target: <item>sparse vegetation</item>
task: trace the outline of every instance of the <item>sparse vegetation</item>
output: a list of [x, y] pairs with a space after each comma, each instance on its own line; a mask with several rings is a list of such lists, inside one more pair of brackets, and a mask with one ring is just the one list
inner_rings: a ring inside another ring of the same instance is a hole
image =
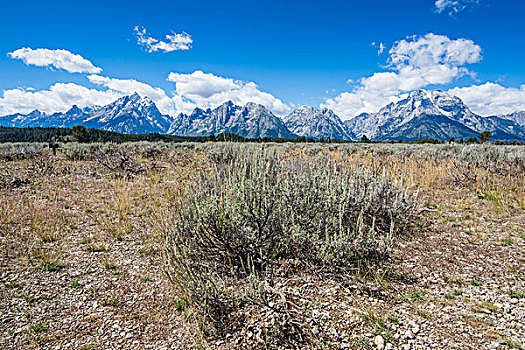
[[50, 261], [52, 262], [45, 263], [42, 267], [43, 270], [49, 272], [54, 272], [59, 270], [63, 268], [64, 266], [64, 264], [62, 262], [58, 261]]
[[524, 299], [525, 297], [525, 293], [520, 293], [512, 289], [511, 288], [508, 292], [508, 293], [511, 298]]
[[[264, 285], [272, 285], [272, 270], [283, 264], [282, 260], [294, 259], [304, 266], [323, 268], [348, 270], [357, 267], [358, 262], [379, 261], [388, 255], [394, 236], [405, 231], [411, 223], [416, 204], [415, 197], [385, 175], [375, 175], [361, 171], [354, 171], [326, 156], [287, 158], [273, 150], [248, 152], [241, 148], [232, 148], [217, 156], [217, 161], [210, 170], [201, 173], [195, 182], [189, 185], [170, 222], [167, 238], [169, 264], [171, 277], [181, 288], [186, 298], [199, 313], [203, 322], [210, 323], [216, 328], [232, 323], [230, 316], [252, 300], [254, 292], [260, 299], [256, 303], [265, 303], [269, 291]], [[232, 287], [242, 293], [231, 293]]]
[[449, 293], [445, 293], [447, 294], [444, 294], [444, 296], [446, 299], [453, 300], [456, 298], [455, 296]]
[[[440, 348], [466, 346], [462, 335], [458, 341], [452, 334], [468, 333], [469, 347], [488, 348], [492, 339], [505, 339], [511, 342], [499, 347], [522, 346], [503, 316], [517, 309], [523, 304], [523, 211], [525, 207], [525, 153], [522, 146], [446, 144], [314, 143], [177, 143], [151, 142], [100, 144], [70, 142], [60, 145], [55, 156], [47, 144], [0, 144], [0, 251], [3, 293], [0, 310], [5, 317], [0, 348], [51, 348], [71, 342], [77, 346], [110, 347], [121, 339], [124, 347], [139, 341], [136, 347], [232, 349], [236, 348], [299, 349], [376, 348], [375, 336], [399, 348], [406, 343], [407, 331], [413, 332], [413, 345]], [[430, 335], [429, 323], [445, 342], [424, 344], [418, 334]]]
[[48, 327], [48, 325], [47, 324], [43, 322], [40, 322], [29, 326], [29, 331], [36, 333], [44, 332], [47, 331]]
[[106, 247], [104, 243], [95, 243], [89, 245], [85, 248], [86, 250], [87, 251], [92, 253], [105, 252], [107, 248]]

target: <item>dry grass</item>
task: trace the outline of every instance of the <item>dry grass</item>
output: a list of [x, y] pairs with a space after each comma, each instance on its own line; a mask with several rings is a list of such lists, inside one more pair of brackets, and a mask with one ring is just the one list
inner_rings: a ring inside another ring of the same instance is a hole
[[[446, 343], [481, 348], [501, 337], [513, 342], [511, 328], [496, 331], [492, 318], [499, 313], [493, 306], [510, 298], [508, 288], [515, 295], [522, 295], [524, 275], [525, 177], [522, 147], [511, 151], [518, 155], [506, 163], [503, 156], [491, 162], [475, 160], [492, 150], [441, 148], [434, 146], [379, 145], [375, 146], [264, 145], [292, 159], [307, 158], [322, 152], [351, 171], [362, 170], [381, 176], [385, 173], [410, 191], [419, 192], [421, 204], [415, 232], [409, 236], [395, 238], [392, 256], [380, 265], [364, 264], [348, 275], [331, 275], [291, 261], [283, 262], [270, 285], [255, 280], [243, 293], [256, 301], [265, 301], [243, 307], [243, 325], [221, 339], [206, 338], [200, 327], [195, 327], [192, 307], [165, 276], [164, 241], [168, 210], [184, 196], [188, 185], [200, 172], [209, 172], [213, 164], [224, 155], [223, 147], [262, 147], [258, 145], [215, 144], [164, 146], [156, 153], [154, 144], [125, 145], [135, 150], [127, 167], [118, 168], [113, 160], [104, 158], [105, 166], [89, 151], [72, 148], [54, 158], [48, 150], [27, 150], [11, 146], [18, 153], [7, 161], [5, 148], [0, 150], [0, 250], [1, 285], [0, 311], [6, 320], [0, 326], [0, 348], [52, 348], [69, 342], [73, 348], [102, 348], [118, 344], [123, 348], [142, 348], [148, 345], [158, 348], [246, 348], [255, 344], [268, 348], [277, 347], [272, 339], [292, 336], [301, 348], [357, 348], [373, 341], [370, 335], [381, 334], [392, 343], [401, 345], [404, 340], [393, 337], [412, 320], [433, 319], [438, 349]], [[459, 342], [451, 336], [465, 319], [473, 331], [487, 334], [487, 339], [475, 338]], [[440, 322], [443, 308], [452, 308], [450, 322]], [[454, 294], [455, 290], [468, 291], [467, 296]], [[490, 312], [480, 322], [478, 312]], [[494, 295], [494, 300], [484, 300], [481, 296]]]

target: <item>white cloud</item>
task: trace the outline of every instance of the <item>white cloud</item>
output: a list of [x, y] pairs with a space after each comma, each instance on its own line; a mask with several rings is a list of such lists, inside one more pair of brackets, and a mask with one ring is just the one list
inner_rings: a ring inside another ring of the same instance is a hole
[[36, 91], [32, 88], [21, 88], [6, 90], [0, 98], [0, 116], [17, 113], [28, 113], [36, 109], [46, 113], [63, 112], [67, 111], [73, 104], [82, 108], [87, 106], [108, 104], [123, 96], [132, 94], [136, 92], [142, 96], [146, 96], [152, 99], [161, 113], [173, 116], [179, 113], [190, 113], [197, 105], [177, 95], [169, 97], [163, 89], [132, 79], [119, 79], [96, 75], [91, 75], [87, 77], [91, 83], [105, 87], [107, 90], [92, 89], [72, 83], [58, 83], [45, 90]]
[[376, 73], [369, 77], [362, 78], [359, 84], [350, 92], [344, 92], [335, 98], [327, 99], [323, 107], [327, 107], [332, 109], [343, 118], [350, 118], [364, 112], [375, 112], [388, 103], [397, 101], [400, 94], [431, 85], [448, 84], [460, 76], [472, 74], [464, 65], [475, 63], [481, 60], [481, 48], [472, 41], [465, 39], [452, 40], [446, 36], [431, 33], [421, 37], [414, 36], [396, 42], [389, 51], [390, 56], [387, 62], [387, 71]]
[[373, 41], [371, 45], [377, 49], [378, 55], [384, 54], [383, 53], [385, 49], [386, 48], [384, 43], [382, 43], [382, 42], [378, 44], [374, 42]]
[[47, 113], [64, 112], [71, 108], [72, 105], [76, 105], [82, 108], [87, 106], [98, 105], [104, 105], [112, 102], [124, 94], [114, 91], [103, 91], [92, 89], [72, 83], [56, 83], [47, 90], [34, 91], [27, 89], [12, 89], [4, 91], [0, 99], [0, 116], [17, 113], [28, 113], [36, 109]]
[[471, 40], [460, 38], [453, 41], [446, 36], [429, 33], [423, 37], [413, 36], [395, 43], [389, 52], [390, 55], [389, 64], [398, 69], [409, 66], [416, 68], [425, 67], [435, 64], [457, 66], [469, 63], [475, 63], [481, 60], [481, 48]]
[[180, 50], [189, 50], [193, 41], [190, 35], [184, 32], [179, 34], [174, 32], [170, 35], [165, 35], [166, 41], [159, 40], [147, 35], [146, 29], [141, 26], [136, 26], [134, 29], [138, 44], [144, 46], [148, 52], [157, 52], [155, 51], [170, 52]]
[[21, 88], [6, 90], [0, 98], [0, 116], [17, 113], [28, 113], [35, 109], [48, 113], [61, 112], [67, 111], [74, 104], [83, 107], [94, 105], [105, 105], [123, 96], [132, 94], [136, 92], [153, 100], [161, 113], [174, 116], [180, 113], [190, 113], [195, 107], [208, 108], [213, 108], [229, 100], [241, 105], [251, 102], [259, 103], [265, 106], [275, 113], [280, 114], [290, 111], [290, 107], [269, 93], [260, 91], [254, 82], [243, 82], [200, 71], [196, 71], [190, 74], [170, 73], [168, 80], [175, 83], [175, 89], [170, 97], [163, 89], [132, 79], [119, 79], [93, 74], [87, 77], [91, 83], [101, 86], [104, 89], [93, 89], [72, 83], [58, 83], [45, 90], [34, 91], [30, 88]]
[[479, 4], [479, 0], [435, 0], [436, 13], [447, 13], [452, 15], [464, 10], [469, 7]]
[[9, 53], [7, 55], [14, 59], [21, 59], [25, 64], [43, 67], [52, 67], [65, 70], [71, 73], [100, 73], [102, 69], [94, 66], [90, 61], [77, 54], [74, 54], [66, 50], [60, 49], [54, 50], [42, 48], [36, 49], [26, 48], [22, 48]]
[[195, 107], [206, 108], [213, 108], [229, 100], [242, 105], [248, 102], [254, 102], [262, 104], [276, 113], [283, 113], [289, 111], [289, 107], [269, 93], [260, 91], [255, 83], [251, 82], [246, 83], [200, 71], [196, 71], [190, 74], [174, 73], [169, 73], [168, 80], [175, 83], [175, 90], [172, 97], [168, 96], [163, 89], [132, 79], [119, 79], [95, 75], [87, 76], [91, 83], [103, 86], [111, 90], [128, 95], [137, 92], [143, 96], [147, 96], [153, 100], [162, 113], [173, 115], [180, 113], [190, 113]]
[[525, 110], [525, 85], [522, 85], [518, 88], [505, 87], [495, 83], [487, 82], [485, 84], [459, 88], [452, 88], [449, 92], [461, 98], [466, 105], [475, 113], [485, 116], [507, 114], [517, 111]]
[[257, 85], [252, 82], [244, 82], [230, 78], [220, 77], [211, 73], [207, 73], [197, 70], [190, 74], [174, 73], [169, 73], [168, 80], [175, 83], [175, 95], [180, 97], [183, 101], [190, 101], [201, 108], [212, 108], [229, 100], [237, 104], [243, 105], [249, 102], [253, 102], [261, 104], [277, 114], [282, 114], [288, 112], [291, 108], [279, 99], [268, 93], [260, 91]]
[[378, 55], [380, 55], [384, 52], [385, 46], [382, 42], [381, 44], [380, 42], [378, 50]]
[[225, 78], [209, 73], [205, 73], [199, 70], [197, 70], [190, 74], [177, 73], [171, 72], [168, 77], [168, 81], [176, 83], [176, 90], [180, 95], [184, 95], [193, 99], [204, 100], [208, 99], [214, 95], [219, 94], [225, 91], [230, 91], [237, 88], [239, 86], [230, 78]]

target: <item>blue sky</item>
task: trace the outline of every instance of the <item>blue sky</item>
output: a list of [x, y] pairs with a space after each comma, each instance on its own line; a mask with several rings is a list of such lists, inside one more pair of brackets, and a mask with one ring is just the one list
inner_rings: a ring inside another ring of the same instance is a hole
[[[485, 115], [509, 112], [525, 108], [525, 28], [521, 23], [525, 10], [525, 2], [508, 0], [316, 1], [229, 1], [215, 1], [46, 1], [4, 2], [0, 14], [0, 114], [23, 112], [38, 108], [49, 112], [66, 109], [73, 104], [81, 105], [102, 104], [134, 90], [155, 100], [163, 112], [174, 114], [188, 111], [195, 107], [213, 107], [228, 98], [239, 104], [252, 100], [264, 104], [278, 114], [284, 114], [296, 106], [305, 104], [332, 108], [345, 119], [364, 111], [374, 112], [383, 105], [419, 88], [449, 90], [463, 99], [475, 112]], [[63, 66], [74, 55], [79, 55], [74, 61], [86, 60], [95, 68], [82, 71]], [[172, 49], [166, 35], [176, 35], [181, 40], [178, 49]]]

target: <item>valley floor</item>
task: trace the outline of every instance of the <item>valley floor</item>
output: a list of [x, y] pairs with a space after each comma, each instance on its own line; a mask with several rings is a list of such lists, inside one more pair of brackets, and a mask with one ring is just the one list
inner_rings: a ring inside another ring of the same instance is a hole
[[[189, 311], [165, 273], [163, 226], [166, 222], [166, 209], [182, 192], [184, 184], [210, 163], [211, 145], [164, 150], [160, 156], [138, 151], [122, 165], [119, 158], [77, 160], [60, 152], [55, 158], [47, 149], [26, 159], [0, 159], [0, 349], [109, 349], [260, 348], [257, 324], [275, 317], [270, 309], [246, 310], [245, 328], [221, 338], [203, 338], [191, 323]], [[346, 153], [340, 149], [327, 147], [319, 150], [380, 172], [385, 169], [395, 177], [403, 177], [407, 188], [419, 192], [418, 218], [411, 233], [396, 237], [390, 257], [383, 263], [360, 267], [354, 272], [339, 276], [306, 270], [278, 276], [274, 286], [291, 316], [293, 330], [305, 333], [304, 340], [297, 348], [400, 349], [522, 349], [525, 345], [525, 172], [512, 164], [499, 171], [447, 156], [438, 160], [433, 154], [441, 145], [426, 151], [422, 145], [412, 153], [374, 151], [373, 147]], [[294, 269], [293, 262], [287, 262], [282, 269]]]

